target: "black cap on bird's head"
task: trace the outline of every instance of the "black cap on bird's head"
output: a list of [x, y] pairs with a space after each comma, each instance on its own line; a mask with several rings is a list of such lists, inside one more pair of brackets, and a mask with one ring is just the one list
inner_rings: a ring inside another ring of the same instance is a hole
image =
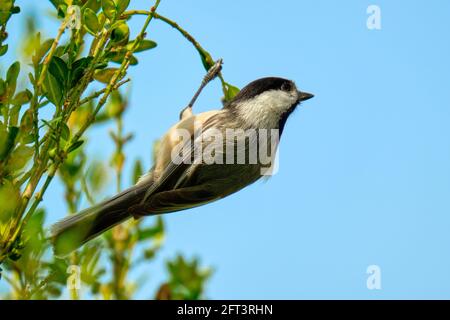
[[298, 91], [294, 82], [290, 80], [282, 78], [276, 77], [266, 77], [254, 81], [250, 83], [246, 86], [234, 97], [233, 102], [237, 102], [241, 101], [248, 100], [255, 97], [264, 92], [272, 90], [281, 90], [286, 92], [290, 92], [295, 89], [298, 94], [298, 102], [305, 101], [314, 97], [314, 95], [306, 92]]

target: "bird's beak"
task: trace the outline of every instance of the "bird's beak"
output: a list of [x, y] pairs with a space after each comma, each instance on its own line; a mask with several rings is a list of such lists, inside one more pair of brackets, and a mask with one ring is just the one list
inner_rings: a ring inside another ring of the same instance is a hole
[[300, 101], [305, 101], [310, 99], [314, 97], [314, 95], [310, 93], [298, 91], [299, 102]]

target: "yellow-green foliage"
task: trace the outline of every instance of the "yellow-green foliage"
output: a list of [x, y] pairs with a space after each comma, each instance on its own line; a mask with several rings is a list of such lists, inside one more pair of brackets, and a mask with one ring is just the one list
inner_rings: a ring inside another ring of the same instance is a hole
[[[123, 114], [129, 107], [127, 96], [120, 92], [120, 87], [130, 81], [126, 77], [129, 67], [138, 64], [137, 53], [157, 47], [154, 41], [146, 39], [148, 26], [153, 19], [159, 19], [177, 29], [198, 51], [205, 69], [209, 69], [213, 62], [211, 55], [198, 44], [193, 37], [171, 20], [158, 14], [157, 9], [160, 1], [156, 0], [153, 7], [146, 10], [127, 10], [130, 0], [50, 0], [54, 7], [55, 19], [59, 20], [60, 26], [49, 39], [38, 32], [32, 19], [24, 20], [14, 0], [1, 0], [0, 5], [0, 58], [9, 51], [7, 27], [10, 19], [23, 19], [27, 24], [27, 34], [20, 46], [25, 64], [13, 62], [0, 77], [0, 269], [2, 298], [25, 299], [74, 298], [130, 299], [134, 297], [138, 285], [129, 279], [129, 271], [141, 263], [150, 263], [161, 248], [165, 234], [163, 218], [154, 219], [151, 226], [133, 220], [109, 231], [103, 238], [88, 244], [65, 260], [55, 258], [50, 249], [45, 228], [46, 212], [44, 199], [55, 196], [47, 193], [48, 187], [57, 175], [64, 187], [64, 200], [70, 213], [76, 212], [83, 197], [93, 204], [100, 199], [102, 190], [108, 181], [115, 181], [118, 191], [122, 188], [123, 165], [127, 159], [123, 149], [133, 136], [124, 132]], [[169, 278], [159, 289], [144, 295], [149, 298], [172, 299], [197, 299], [202, 297], [204, 285], [211, 272], [201, 270], [196, 259], [190, 262], [179, 256], [173, 261], [166, 262]], [[108, 122], [116, 126], [111, 133], [111, 142], [116, 148], [110, 159], [91, 160], [85, 150], [88, 143], [85, 132], [100, 122]], [[128, 20], [137, 14], [146, 16], [146, 20], [135, 39], [131, 37]], [[221, 76], [225, 99], [230, 99], [238, 89], [225, 82]], [[135, 181], [143, 172], [142, 162], [136, 160], [131, 180]], [[77, 289], [79, 278], [82, 290]]]

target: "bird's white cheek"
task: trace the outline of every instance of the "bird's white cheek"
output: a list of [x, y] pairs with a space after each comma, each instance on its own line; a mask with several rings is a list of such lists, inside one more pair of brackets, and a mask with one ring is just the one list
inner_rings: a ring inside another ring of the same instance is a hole
[[265, 92], [254, 98], [244, 103], [240, 108], [242, 118], [250, 125], [255, 125], [264, 128], [275, 128], [278, 124], [281, 115], [289, 109], [296, 101], [296, 97], [289, 93], [281, 91], [274, 90]]

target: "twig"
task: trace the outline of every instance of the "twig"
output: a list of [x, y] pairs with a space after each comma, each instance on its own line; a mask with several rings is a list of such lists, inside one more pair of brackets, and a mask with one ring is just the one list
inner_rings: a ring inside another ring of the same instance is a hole
[[28, 222], [34, 212], [43, 198], [43, 195], [47, 189], [50, 183], [54, 177], [59, 166], [55, 163], [49, 173], [43, 185], [36, 195], [34, 200], [31, 206], [20, 223], [18, 228], [17, 229], [17, 233], [20, 233], [20, 231]]
[[34, 161], [36, 162], [39, 157], [39, 131], [38, 126], [39, 106], [38, 97], [40, 96], [43, 83], [45, 79], [48, 68], [53, 57], [60, 40], [66, 28], [68, 22], [68, 18], [65, 18], [61, 24], [59, 28], [56, 36], [49, 51], [42, 64], [42, 68], [39, 74], [39, 77], [34, 87], [34, 93], [31, 105], [31, 109], [33, 113], [34, 141], [35, 148]]
[[28, 297], [30, 298], [40, 290], [46, 285], [48, 284], [48, 283], [54, 275], [52, 274], [54, 273], [49, 273], [33, 290], [28, 293]]
[[[80, 106], [92, 100], [97, 98], [101, 95], [106, 92], [106, 88], [104, 88], [100, 90], [85, 98], [81, 100], [80, 100], [79, 104]], [[129, 77], [128, 79], [121, 81], [114, 86], [113, 91], [116, 90], [124, 84], [132, 80]]]
[[187, 107], [188, 108], [192, 108], [192, 107], [203, 89], [206, 85], [216, 77], [217, 77], [221, 70], [223, 61], [221, 60], [223, 59], [219, 59], [208, 71], [204, 78], [203, 79], [199, 88], [189, 103]]
[[126, 70], [128, 68], [132, 54], [139, 46], [141, 41], [144, 37], [147, 28], [154, 16], [154, 13], [158, 6], [161, 0], [156, 0], [155, 4], [148, 15], [146, 20], [143, 26], [141, 31], [136, 38], [131, 49], [125, 54], [125, 57], [120, 67], [113, 75], [103, 94], [94, 111], [88, 119], [84, 124], [74, 136], [71, 143], [77, 142], [85, 131], [95, 119], [96, 116], [100, 110], [106, 102], [117, 81]]
[[[42, 85], [46, 75], [49, 65], [64, 31], [67, 25], [67, 17], [61, 24], [58, 30], [57, 34], [47, 55], [43, 62], [41, 71], [38, 79], [35, 85], [35, 90], [31, 104], [31, 108], [33, 112], [33, 121], [35, 141], [35, 147], [34, 164], [30, 172], [34, 172], [43, 174], [43, 170], [39, 167], [43, 164], [39, 159], [39, 138], [38, 115], [38, 111], [39, 107], [38, 98], [40, 96]], [[18, 219], [20, 220], [41, 177], [34, 175], [35, 178], [31, 177], [22, 196], [23, 200], [18, 213]], [[13, 235], [12, 240], [14, 241], [16, 235]]]
[[[154, 14], [154, 18], [162, 21], [169, 25], [173, 28], [180, 32], [183, 36], [185, 38], [192, 44], [202, 57], [212, 57], [211, 56], [208, 51], [206, 51], [194, 37], [177, 23], [170, 19], [155, 12]], [[135, 15], [150, 15], [151, 12], [144, 10], [130, 10], [124, 12], [121, 17], [126, 18]], [[218, 76], [221, 81], [223, 93], [226, 95], [227, 91], [227, 86], [225, 82], [221, 72], [219, 72]], [[214, 62], [211, 58], [212, 61], [207, 61], [210, 63]]]
[[[34, 211], [42, 200], [42, 197], [51, 181], [55, 175], [57, 170], [66, 157], [68, 150], [74, 143], [78, 142], [81, 137], [90, 125], [95, 121], [95, 117], [106, 102], [110, 94], [114, 89], [117, 84], [117, 82], [123, 75], [129, 66], [132, 53], [139, 47], [140, 42], [143, 38], [149, 24], [153, 18], [153, 14], [149, 14], [131, 49], [127, 52], [123, 61], [120, 67], [113, 75], [94, 111], [66, 146], [58, 155], [49, 173], [45, 182], [40, 191], [36, 195], [35, 200], [23, 219], [20, 223], [12, 239], [16, 238], [20, 231], [27, 223]], [[156, 0], [155, 4], [150, 11], [154, 12], [157, 8], [161, 0]]]

